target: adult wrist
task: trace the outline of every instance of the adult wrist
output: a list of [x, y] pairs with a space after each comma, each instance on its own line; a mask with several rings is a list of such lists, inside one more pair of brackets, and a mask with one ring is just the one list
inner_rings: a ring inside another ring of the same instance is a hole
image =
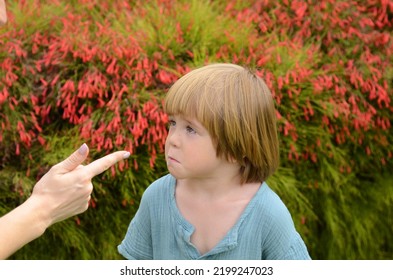
[[49, 214], [49, 209], [47, 209], [46, 204], [39, 198], [34, 195], [32, 195], [32, 196], [28, 198], [22, 206], [26, 208], [26, 211], [29, 211], [30, 219], [30, 224], [34, 234], [37, 237], [41, 236], [51, 224], [52, 222], [51, 217]]

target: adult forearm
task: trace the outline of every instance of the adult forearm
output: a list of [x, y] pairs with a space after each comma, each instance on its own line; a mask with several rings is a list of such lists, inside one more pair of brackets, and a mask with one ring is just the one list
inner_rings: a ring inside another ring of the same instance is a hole
[[29, 242], [41, 236], [49, 225], [48, 219], [45, 215], [45, 211], [42, 210], [42, 206], [33, 198], [27, 199], [27, 201], [4, 216], [0, 218], [0, 259], [5, 259]]

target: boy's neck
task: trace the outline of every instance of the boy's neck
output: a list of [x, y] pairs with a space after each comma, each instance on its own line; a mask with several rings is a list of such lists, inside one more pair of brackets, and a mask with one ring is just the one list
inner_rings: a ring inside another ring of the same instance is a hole
[[237, 190], [245, 186], [241, 184], [241, 179], [239, 174], [234, 176], [226, 176], [211, 178], [202, 178], [186, 179], [178, 180], [177, 187], [185, 188], [190, 192], [198, 196], [205, 196], [211, 198], [218, 198], [226, 196], [231, 193], [231, 191]]

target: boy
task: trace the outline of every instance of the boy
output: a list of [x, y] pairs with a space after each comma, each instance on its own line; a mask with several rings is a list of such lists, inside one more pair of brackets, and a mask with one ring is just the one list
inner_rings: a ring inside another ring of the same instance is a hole
[[140, 207], [131, 222], [124, 240], [118, 247], [120, 254], [129, 259], [310, 259], [306, 246], [294, 226], [291, 216], [282, 201], [264, 182], [278, 168], [279, 152], [276, 128], [274, 103], [270, 92], [263, 80], [245, 68], [232, 64], [213, 64], [192, 71], [177, 81], [171, 88], [166, 97], [164, 108], [169, 117], [169, 132], [166, 142], [165, 153], [169, 174], [159, 179], [146, 189], [141, 201]]

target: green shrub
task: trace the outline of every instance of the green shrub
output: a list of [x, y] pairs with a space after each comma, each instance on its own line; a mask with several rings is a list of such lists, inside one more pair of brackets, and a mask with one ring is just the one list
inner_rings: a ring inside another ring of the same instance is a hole
[[131, 150], [131, 159], [95, 178], [92, 204], [88, 212], [53, 226], [40, 238], [26, 246], [14, 255], [14, 259], [120, 259], [116, 247], [123, 238], [130, 220], [136, 211], [143, 191], [151, 182], [166, 172], [163, 156], [167, 118], [162, 109], [162, 100], [171, 83], [191, 69], [212, 62], [232, 62], [255, 68], [256, 73], [265, 79], [275, 98], [281, 147], [281, 166], [268, 182], [283, 199], [293, 216], [296, 226], [304, 238], [314, 259], [388, 259], [393, 256], [392, 231], [391, 225], [393, 204], [392, 147], [392, 34], [393, 7], [385, 1], [238, 1], [113, 1], [7, 1], [10, 22], [0, 32], [0, 215], [9, 211], [24, 201], [37, 180], [54, 164], [65, 158], [84, 141], [91, 147], [89, 161], [119, 149]]

